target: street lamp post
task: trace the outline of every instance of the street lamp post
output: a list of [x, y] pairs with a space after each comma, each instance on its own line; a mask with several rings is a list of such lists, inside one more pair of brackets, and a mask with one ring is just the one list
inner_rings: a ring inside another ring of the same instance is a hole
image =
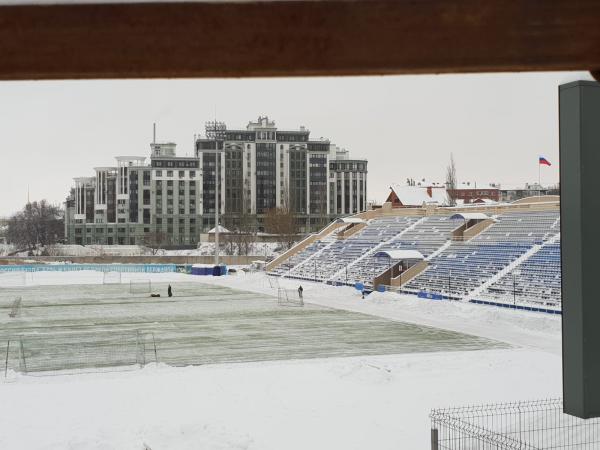
[[214, 239], [215, 247], [215, 265], [219, 265], [219, 208], [220, 204], [219, 197], [219, 165], [220, 155], [225, 151], [219, 149], [219, 138], [224, 139], [226, 129], [225, 124], [221, 122], [217, 122], [216, 117], [214, 122], [208, 122], [206, 125], [206, 132], [208, 140], [212, 137], [214, 141], [215, 163], [215, 235]]
[[218, 266], [219, 264], [219, 202], [219, 183], [218, 162], [220, 155], [218, 148], [218, 144], [215, 132], [215, 265]]
[[513, 280], [513, 306], [516, 306], [516, 276], [519, 275], [520, 275], [520, 271], [516, 270], [513, 270], [512, 274]]

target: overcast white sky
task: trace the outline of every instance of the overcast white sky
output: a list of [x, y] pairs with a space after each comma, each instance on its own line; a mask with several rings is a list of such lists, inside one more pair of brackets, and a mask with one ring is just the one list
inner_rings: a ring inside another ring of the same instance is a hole
[[281, 129], [296, 129], [303, 124], [310, 129], [312, 138], [326, 137], [338, 145], [349, 149], [352, 157], [366, 157], [369, 161], [369, 198], [384, 201], [391, 183], [404, 181], [409, 177], [442, 181], [450, 153], [454, 153], [459, 181], [497, 182], [512, 184], [538, 181], [538, 155], [544, 155], [554, 165], [542, 168], [542, 184], [558, 182], [558, 84], [579, 79], [591, 79], [588, 73], [555, 73], [271, 79], [0, 82], [0, 128], [3, 142], [0, 159], [0, 216], [9, 215], [24, 206], [29, 188], [32, 201], [44, 198], [52, 202], [63, 202], [75, 176], [93, 176], [93, 166], [114, 165], [116, 155], [149, 155], [153, 121], [157, 123], [157, 140], [177, 142], [179, 155], [192, 154], [194, 133], [203, 132], [204, 122], [215, 117], [227, 123], [228, 128], [242, 128], [260, 115], [268, 115]]

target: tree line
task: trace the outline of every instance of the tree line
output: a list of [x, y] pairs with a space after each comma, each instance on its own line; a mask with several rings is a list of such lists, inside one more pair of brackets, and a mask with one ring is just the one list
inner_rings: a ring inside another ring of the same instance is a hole
[[39, 248], [43, 248], [64, 241], [64, 211], [58, 206], [51, 204], [44, 200], [27, 203], [22, 210], [12, 215], [8, 221], [6, 236], [7, 242], [14, 245], [19, 250], [25, 250], [32, 251]]

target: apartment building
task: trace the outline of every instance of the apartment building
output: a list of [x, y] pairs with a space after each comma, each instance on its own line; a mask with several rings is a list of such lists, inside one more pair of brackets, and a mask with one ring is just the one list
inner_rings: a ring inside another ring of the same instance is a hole
[[311, 140], [309, 131], [303, 127], [293, 131], [280, 130], [266, 117], [259, 117], [256, 122], [250, 122], [245, 129], [229, 130], [221, 123], [207, 123], [205, 135], [195, 139], [194, 155], [190, 157], [177, 156], [175, 143], [150, 143], [150, 156], [116, 156], [115, 165], [94, 168], [94, 176], [74, 178], [74, 185], [65, 203], [65, 233], [67, 242], [84, 245], [137, 245], [160, 239], [163, 245], [197, 245], [201, 233], [206, 233], [215, 226], [215, 208], [219, 207], [220, 223], [233, 228], [248, 223], [258, 231], [265, 231], [265, 216], [273, 208], [286, 208], [294, 213], [300, 233], [318, 229], [339, 216], [357, 213], [367, 208], [367, 160], [350, 160], [348, 151], [339, 148], [324, 139]]

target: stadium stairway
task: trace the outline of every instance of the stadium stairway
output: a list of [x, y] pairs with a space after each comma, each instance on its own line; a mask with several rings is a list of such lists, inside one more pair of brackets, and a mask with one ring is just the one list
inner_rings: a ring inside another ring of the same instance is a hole
[[287, 251], [282, 254], [271, 262], [267, 264], [266, 268], [267, 272], [270, 272], [292, 257], [319, 240], [324, 238], [330, 235], [340, 228], [347, 224], [342, 223], [333, 222], [317, 233], [310, 235]]
[[326, 246], [320, 249], [316, 252], [312, 254], [303, 261], [293, 267], [285, 273], [280, 276], [284, 277], [288, 277], [293, 276], [293, 272], [297, 271], [305, 266], [311, 261], [316, 258], [319, 258], [323, 252], [327, 250], [337, 241], [333, 233], [322, 239], [323, 241], [328, 240], [329, 242]]
[[327, 281], [329, 283], [335, 280], [343, 274], [347, 269], [352, 267], [359, 263], [364, 259], [373, 255], [378, 251], [398, 239], [399, 239], [406, 233], [413, 230], [414, 228], [425, 220], [425, 217], [422, 217], [416, 221], [391, 238], [377, 245], [369, 251], [365, 253], [355, 260], [355, 261], [339, 270], [330, 277]]
[[491, 277], [486, 281], [482, 284], [469, 293], [463, 300], [466, 301], [470, 301], [474, 299], [487, 289], [490, 286], [496, 282], [501, 278], [513, 270], [517, 267], [523, 262], [528, 259], [539, 251], [545, 244], [540, 245], [534, 245], [526, 252], [520, 256], [514, 261], [509, 264], [504, 268]]
[[424, 259], [426, 260], [424, 261], [428, 261], [436, 257], [441, 253], [447, 249], [452, 243], [452, 239], [448, 239], [445, 243], [432, 253]]
[[[512, 298], [513, 304], [518, 296], [521, 301], [537, 303], [554, 306], [559, 305], [561, 300], [560, 285], [560, 233], [558, 233], [541, 245], [537, 252], [531, 254], [501, 277], [494, 280], [486, 289], [481, 291], [474, 300], [501, 302], [505, 301], [507, 296]], [[515, 284], [515, 276], [511, 279], [510, 275], [517, 273], [516, 278], [519, 282]]]

